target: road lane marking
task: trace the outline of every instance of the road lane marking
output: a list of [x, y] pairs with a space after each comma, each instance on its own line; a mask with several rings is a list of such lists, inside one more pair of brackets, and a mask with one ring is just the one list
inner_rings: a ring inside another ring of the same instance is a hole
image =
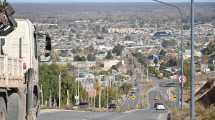
[[159, 114], [159, 115], [157, 120], [167, 120], [167, 114], [163, 113]]
[[128, 113], [136, 112], [136, 110], [132, 110], [124, 112], [122, 112], [127, 114]]
[[70, 110], [56, 109], [43, 109], [42, 111], [41, 109], [39, 113], [42, 114], [52, 113], [59, 112], [80, 112], [78, 113], [83, 112], [91, 112], [89, 111], [84, 111]]

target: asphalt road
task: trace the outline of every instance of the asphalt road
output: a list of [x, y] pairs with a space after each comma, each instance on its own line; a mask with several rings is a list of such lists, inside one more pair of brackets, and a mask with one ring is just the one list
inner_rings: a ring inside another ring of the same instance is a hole
[[164, 113], [156, 112], [152, 110], [139, 110], [137, 111], [131, 111], [122, 113], [112, 112], [83, 112], [65, 111], [52, 112], [46, 113], [41, 113], [39, 120], [166, 120], [167, 113]]
[[[139, 81], [135, 80], [133, 80], [133, 88], [136, 88], [136, 91], [133, 95], [129, 94], [126, 98], [125, 97], [123, 101], [124, 101], [122, 105], [120, 107], [124, 108], [125, 109], [131, 109], [129, 108], [133, 109], [137, 109], [136, 108], [139, 103], [140, 106], [141, 102], [141, 95], [140, 97], [141, 88], [139, 84]], [[135, 96], [135, 99], [133, 100], [132, 101], [131, 96]]]
[[[140, 97], [139, 99], [141, 88], [138, 81], [134, 81], [134, 85], [135, 83], [136, 85], [137, 91], [134, 96], [138, 97], [133, 101], [128, 98], [125, 98], [124, 105], [122, 106], [129, 107], [133, 107], [134, 110], [126, 112], [121, 113], [119, 112], [84, 112], [66, 111], [50, 112], [46, 113], [42, 113], [39, 118], [39, 120], [167, 120], [167, 112], [157, 112], [153, 110], [154, 100], [159, 95], [161, 91], [159, 89], [159, 84], [158, 84], [153, 88], [150, 90], [148, 94], [149, 98], [149, 108], [144, 110], [135, 110], [137, 103], [138, 105], [141, 101]], [[167, 92], [164, 89], [163, 93]]]

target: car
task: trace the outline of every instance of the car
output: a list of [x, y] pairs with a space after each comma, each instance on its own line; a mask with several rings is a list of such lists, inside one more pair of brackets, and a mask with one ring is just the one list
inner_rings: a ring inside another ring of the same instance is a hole
[[158, 98], [154, 98], [154, 101], [157, 102], [160, 100]]
[[130, 94], [133, 95], [137, 92], [135, 91], [131, 91]]
[[80, 102], [79, 104], [79, 108], [84, 109], [90, 108], [89, 107], [89, 106], [88, 102]]
[[116, 109], [116, 104], [112, 103], [111, 105], [110, 103], [108, 109]]
[[110, 105], [109, 103], [108, 110], [110, 112], [114, 112], [112, 111], [116, 110], [117, 106], [115, 103], [111, 103]]
[[167, 108], [163, 105], [165, 104], [159, 103], [155, 103], [154, 105], [154, 109], [157, 111], [165, 111], [166, 109]]
[[138, 88], [134, 87], [130, 89], [132, 90], [130, 91], [135, 91], [136, 93], [137, 89]]

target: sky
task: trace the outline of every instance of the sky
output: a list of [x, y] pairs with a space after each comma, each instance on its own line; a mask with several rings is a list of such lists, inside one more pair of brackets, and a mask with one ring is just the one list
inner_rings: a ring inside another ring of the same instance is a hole
[[[49, 3], [68, 2], [152, 2], [152, 0], [6, 0], [9, 2], [31, 2], [36, 3], [34, 2], [43, 3], [47, 3], [51, 2]], [[163, 0], [161, 1], [170, 2], [190, 2], [190, 0]], [[215, 2], [215, 0], [193, 0], [196, 2]]]

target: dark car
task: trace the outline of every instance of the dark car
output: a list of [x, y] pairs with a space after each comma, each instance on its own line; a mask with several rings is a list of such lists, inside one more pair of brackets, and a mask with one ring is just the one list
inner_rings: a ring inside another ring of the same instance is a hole
[[80, 102], [79, 104], [79, 108], [84, 109], [85, 109], [89, 108], [89, 104], [86, 102]]
[[113, 111], [117, 108], [116, 104], [112, 103], [111, 105], [110, 103], [108, 107], [109, 111]]

